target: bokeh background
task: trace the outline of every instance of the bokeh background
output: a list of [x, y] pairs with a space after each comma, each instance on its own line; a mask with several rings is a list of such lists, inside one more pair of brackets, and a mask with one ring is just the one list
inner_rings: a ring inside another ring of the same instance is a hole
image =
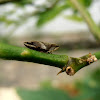
[[[80, 14], [74, 7], [70, 5], [70, 0], [0, 0], [0, 42], [4, 42], [8, 44], [24, 47], [23, 42], [28, 41], [36, 40], [38, 41], [42, 41], [50, 43], [55, 43], [61, 46], [60, 47], [56, 52], [53, 53], [58, 54], [66, 54], [73, 57], [79, 57], [89, 53], [93, 53], [100, 50], [100, 47], [94, 37], [89, 30], [88, 26], [84, 20], [80, 15]], [[99, 61], [96, 62], [86, 67], [79, 71], [73, 76], [69, 76], [64, 73], [57, 75], [57, 74], [60, 70], [61, 69], [50, 66], [39, 64], [29, 62], [25, 62], [8, 60], [4, 60], [0, 59], [0, 100], [57, 100], [97, 100], [100, 96], [100, 65]], [[98, 0], [80, 0], [78, 1], [82, 3], [89, 12], [91, 16], [97, 25], [100, 26], [100, 1]]]

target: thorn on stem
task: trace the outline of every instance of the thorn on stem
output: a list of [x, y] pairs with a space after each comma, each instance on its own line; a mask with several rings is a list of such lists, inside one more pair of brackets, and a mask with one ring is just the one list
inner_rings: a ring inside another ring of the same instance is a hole
[[58, 72], [57, 75], [58, 75], [64, 71], [62, 70]]
[[65, 71], [66, 70], [66, 66], [64, 66], [61, 71], [57, 73], [57, 75]]

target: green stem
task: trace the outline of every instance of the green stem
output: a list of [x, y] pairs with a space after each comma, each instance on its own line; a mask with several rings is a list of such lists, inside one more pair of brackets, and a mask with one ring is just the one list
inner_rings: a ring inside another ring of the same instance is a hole
[[93, 54], [95, 55], [97, 59], [100, 59], [100, 51], [97, 52]]
[[61, 68], [62, 67], [67, 64], [68, 60], [68, 56], [64, 55], [60, 55], [50, 54], [43, 53], [33, 50], [27, 48], [19, 47], [14, 46], [5, 44], [4, 43], [0, 43], [0, 58], [6, 59], [8, 60], [12, 60], [25, 61], [38, 63], [43, 64], [49, 65]]
[[77, 0], [70, 0], [71, 2], [80, 13], [81, 14], [83, 18], [86, 22], [87, 23], [90, 30], [96, 39], [100, 41], [100, 29], [99, 28], [95, 23], [91, 17], [89, 13], [85, 7]]
[[[79, 58], [68, 57], [67, 55], [63, 55], [49, 54], [40, 52], [33, 50], [27, 48], [14, 46], [2, 43], [0, 43], [0, 58], [9, 60], [13, 60], [24, 61], [37, 63], [42, 64], [54, 66], [62, 69], [62, 72], [67, 71], [65, 70], [69, 67], [67, 66], [71, 66], [72, 70], [73, 68], [73, 73], [66, 73], [69, 75], [74, 75], [77, 71], [86, 66], [90, 64], [86, 61], [85, 60], [89, 58], [89, 54], [81, 57]], [[98, 58], [96, 59], [100, 59], [100, 51], [98, 53], [97, 51], [94, 55]], [[70, 71], [69, 69], [68, 71]]]

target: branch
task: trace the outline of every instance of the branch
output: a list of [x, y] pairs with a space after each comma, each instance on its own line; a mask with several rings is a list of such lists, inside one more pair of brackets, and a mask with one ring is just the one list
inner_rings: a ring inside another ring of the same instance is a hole
[[71, 2], [80, 13], [81, 14], [83, 18], [86, 22], [87, 23], [90, 30], [94, 36], [99, 42], [100, 40], [100, 29], [99, 28], [95, 23], [91, 17], [89, 13], [85, 7], [77, 0], [70, 0]]
[[33, 50], [27, 48], [14, 46], [2, 43], [0, 43], [0, 58], [9, 60], [13, 60], [24, 61], [37, 63], [42, 64], [54, 66], [62, 69], [59, 73], [67, 71], [65, 72], [69, 75], [74, 75], [77, 71], [86, 66], [90, 64], [91, 63], [92, 63], [98, 59], [100, 59], [100, 52], [96, 52], [95, 55], [89, 54], [79, 58], [68, 57], [67, 55], [63, 55], [49, 54], [40, 52]]
[[64, 55], [63, 55], [48, 54], [40, 52], [33, 50], [27, 48], [14, 46], [2, 43], [0, 43], [0, 58], [6, 59], [8, 60], [12, 60], [25, 61], [38, 63], [43, 64], [49, 65], [61, 68], [62, 66], [66, 65], [66, 64], [68, 60], [68, 56]]
[[17, 2], [22, 0], [1, 0], [0, 0], [0, 4], [3, 4], [11, 2], [16, 2], [17, 1]]

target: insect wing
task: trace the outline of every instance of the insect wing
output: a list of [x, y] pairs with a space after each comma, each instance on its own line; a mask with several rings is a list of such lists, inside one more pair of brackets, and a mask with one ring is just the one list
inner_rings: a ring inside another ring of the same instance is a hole
[[45, 42], [33, 41], [31, 42], [24, 42], [24, 44], [26, 47], [34, 50], [46, 52], [47, 50], [46, 51], [47, 48], [45, 44], [43, 43]]
[[24, 42], [24, 44], [27, 48], [34, 49], [37, 47], [34, 45], [33, 46], [33, 42]]

